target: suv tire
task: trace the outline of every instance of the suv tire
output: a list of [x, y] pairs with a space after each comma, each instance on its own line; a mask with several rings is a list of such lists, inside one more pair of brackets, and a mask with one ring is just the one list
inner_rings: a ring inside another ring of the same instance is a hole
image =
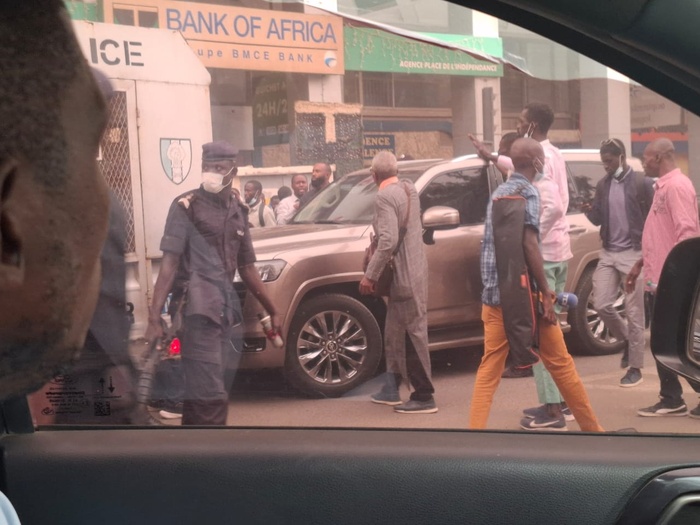
[[324, 294], [303, 301], [297, 309], [291, 324], [287, 340], [285, 370], [286, 378], [293, 387], [307, 394], [319, 397], [338, 397], [363, 383], [375, 374], [381, 359], [383, 348], [382, 332], [372, 312], [360, 301], [350, 296], [338, 294]]
[[[568, 313], [567, 320], [570, 325], [571, 329], [566, 338], [567, 346], [571, 353], [582, 355], [608, 355], [617, 353], [623, 350], [625, 343], [614, 338], [593, 306], [593, 274], [596, 267], [592, 267], [585, 270], [578, 284], [575, 292], [579, 301], [577, 308], [571, 309]], [[621, 291], [621, 296], [618, 301], [623, 300]], [[625, 307], [622, 302], [621, 308]]]

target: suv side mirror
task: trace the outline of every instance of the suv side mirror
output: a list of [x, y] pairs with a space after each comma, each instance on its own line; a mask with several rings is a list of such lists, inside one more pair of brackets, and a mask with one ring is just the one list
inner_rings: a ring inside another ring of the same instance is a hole
[[455, 229], [460, 223], [460, 219], [459, 212], [453, 208], [445, 206], [435, 206], [430, 208], [429, 208], [423, 213], [422, 220], [423, 227], [426, 229], [439, 230]]
[[692, 381], [700, 382], [700, 238], [692, 238], [680, 243], [673, 248], [667, 258], [658, 284], [651, 325], [651, 346], [654, 357], [663, 366]]
[[424, 230], [423, 239], [425, 244], [431, 245], [435, 243], [433, 235], [435, 230], [447, 230], [456, 228], [460, 223], [460, 219], [459, 212], [453, 208], [445, 206], [433, 206], [424, 212], [422, 218], [422, 223]]

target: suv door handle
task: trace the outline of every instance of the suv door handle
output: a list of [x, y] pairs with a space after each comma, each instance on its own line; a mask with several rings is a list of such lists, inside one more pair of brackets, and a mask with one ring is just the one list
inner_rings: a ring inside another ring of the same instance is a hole
[[587, 228], [585, 227], [571, 227], [569, 230], [569, 234], [581, 234], [587, 232]]

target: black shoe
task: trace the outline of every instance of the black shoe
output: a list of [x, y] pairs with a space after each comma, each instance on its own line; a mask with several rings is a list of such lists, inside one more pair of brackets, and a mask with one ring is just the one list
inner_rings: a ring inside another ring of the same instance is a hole
[[[546, 405], [540, 405], [540, 406], [524, 409], [523, 412], [524, 418], [530, 419], [539, 418], [544, 418], [548, 416], [547, 408]], [[566, 421], [573, 421], [576, 419], [570, 409], [563, 402], [562, 404], [561, 411]]]
[[163, 426], [163, 423], [151, 415], [146, 405], [141, 403], [137, 403], [133, 408], [130, 414], [130, 424], [138, 426]]
[[393, 406], [401, 405], [402, 403], [398, 390], [392, 391], [387, 391], [383, 389], [377, 393], [371, 396], [371, 402], [378, 404], [382, 404], [386, 405]]
[[531, 377], [534, 375], [532, 366], [528, 367], [521, 368], [513, 367], [509, 367], [505, 369], [501, 376], [503, 378], [520, 378]]
[[700, 404], [697, 404], [699, 405], [695, 408], [689, 411], [688, 416], [691, 418], [700, 419]]
[[153, 399], [148, 401], [148, 407], [159, 410], [162, 409], [166, 408], [167, 403], [168, 405], [168, 400], [162, 399]]
[[637, 415], [644, 417], [680, 417], [688, 415], [688, 412], [686, 404], [682, 402], [676, 406], [672, 406], [662, 400], [655, 405], [638, 410]]
[[620, 382], [620, 387], [633, 387], [643, 382], [642, 375], [640, 369], [636, 368], [629, 368], [627, 372]]
[[566, 431], [568, 430], [564, 416], [556, 417], [545, 415], [546, 416], [530, 418], [526, 417], [521, 420], [520, 428], [524, 430], [535, 431]]
[[182, 418], [184, 403], [182, 402], [175, 403], [169, 402], [165, 408], [159, 411], [159, 417], [166, 419], [178, 419]]
[[438, 412], [438, 409], [434, 400], [434, 398], [426, 401], [412, 400], [407, 401], [407, 402], [394, 407], [394, 411], [398, 413], [411, 414], [430, 414]]

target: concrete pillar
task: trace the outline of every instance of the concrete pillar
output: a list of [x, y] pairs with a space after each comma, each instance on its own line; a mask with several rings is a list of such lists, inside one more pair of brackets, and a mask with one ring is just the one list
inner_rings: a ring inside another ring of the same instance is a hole
[[309, 101], [312, 102], [339, 103], [343, 103], [343, 77], [339, 75], [309, 75], [308, 82]]
[[631, 149], [631, 131], [630, 90], [629, 79], [611, 69], [596, 63], [585, 57], [580, 57], [581, 85], [581, 108], [580, 121], [581, 143], [583, 148], [599, 148], [602, 140], [613, 137], [618, 138], [623, 141], [629, 153]]
[[[343, 103], [343, 77], [340, 75], [309, 75], [308, 80], [309, 102], [334, 103]], [[328, 14], [327, 11], [337, 11], [338, 5], [337, 0], [306, 0], [303, 12], [311, 14]], [[315, 7], [323, 9], [325, 11], [321, 11]]]
[[[453, 136], [453, 148], [455, 156], [459, 156], [474, 153], [473, 145], [468, 137], [468, 133], [474, 134], [478, 139], [492, 142], [496, 148], [502, 132], [501, 126], [500, 85], [500, 78], [485, 78], [453, 76], [451, 80]], [[498, 37], [498, 19], [473, 10], [472, 15], [472, 35], [482, 37]], [[485, 136], [484, 129], [492, 131], [492, 136]], [[490, 92], [484, 90], [490, 88]], [[490, 103], [487, 97], [491, 97]]]
[[700, 193], [700, 117], [688, 111], [684, 111], [685, 118], [688, 128], [688, 174], [696, 189], [696, 193]]
[[480, 105], [480, 97], [477, 97], [475, 91], [475, 79], [471, 77], [459, 77], [453, 76], [451, 79], [453, 144], [454, 156], [459, 156], [473, 153], [474, 149], [467, 135], [469, 133], [475, 133], [481, 135], [481, 127], [477, 127], [477, 105]]

